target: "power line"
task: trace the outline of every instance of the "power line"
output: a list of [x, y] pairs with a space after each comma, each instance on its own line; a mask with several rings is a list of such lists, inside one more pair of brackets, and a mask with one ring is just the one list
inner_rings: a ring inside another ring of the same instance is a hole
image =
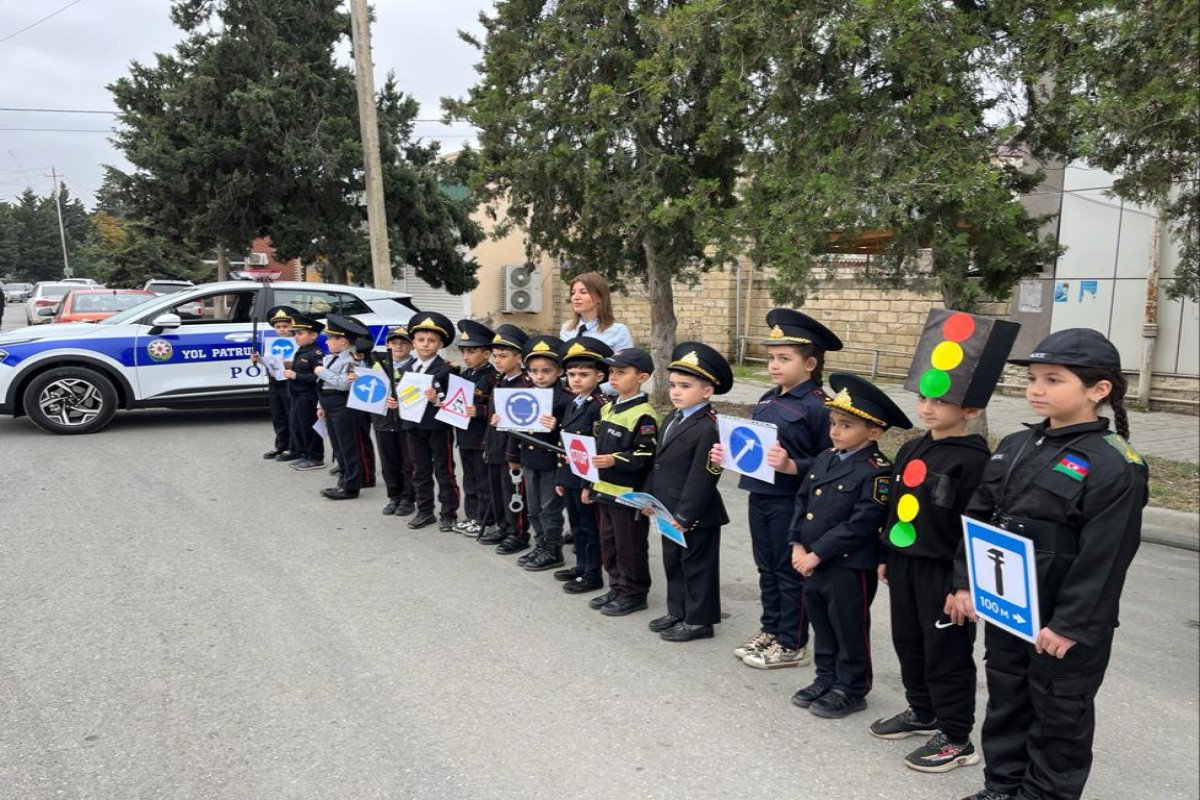
[[0, 39], [0, 43], [4, 43], [54, 17], [82, 1], [83, 0], [70, 0], [72, 1], [49, 14], [22, 28]]

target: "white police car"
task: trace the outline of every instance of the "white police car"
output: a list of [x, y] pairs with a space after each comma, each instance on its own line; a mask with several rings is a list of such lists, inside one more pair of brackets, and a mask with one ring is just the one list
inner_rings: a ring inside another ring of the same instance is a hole
[[379, 346], [383, 346], [387, 327], [407, 323], [416, 311], [407, 295], [391, 291], [322, 283], [233, 281], [207, 284], [147, 301], [98, 323], [68, 323], [16, 329], [0, 334], [0, 415], [27, 416], [43, 430], [63, 434], [92, 433], [107, 426], [118, 408], [247, 406], [265, 403], [267, 379], [263, 368], [250, 363], [256, 328], [260, 347], [266, 334], [274, 333], [265, 319], [268, 308], [286, 304], [319, 320], [332, 313], [356, 317], [370, 328]]

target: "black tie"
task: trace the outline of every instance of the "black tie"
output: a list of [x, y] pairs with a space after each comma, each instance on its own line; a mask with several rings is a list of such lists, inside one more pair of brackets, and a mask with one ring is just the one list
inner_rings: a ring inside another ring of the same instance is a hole
[[577, 333], [576, 338], [582, 337], [586, 331], [587, 327], [586, 324], [580, 324]]
[[678, 410], [671, 418], [668, 422], [663, 434], [663, 445], [667, 442], [679, 423], [683, 422], [684, 416], [683, 410]]

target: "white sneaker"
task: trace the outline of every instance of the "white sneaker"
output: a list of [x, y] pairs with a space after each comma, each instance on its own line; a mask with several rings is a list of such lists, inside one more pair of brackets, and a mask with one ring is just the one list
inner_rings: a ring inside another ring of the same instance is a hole
[[776, 636], [765, 632], [760, 629], [753, 634], [746, 642], [732, 651], [737, 659], [743, 659], [749, 655], [757, 653], [765, 649], [775, 642]]
[[806, 657], [806, 651], [795, 649], [786, 648], [780, 645], [777, 641], [773, 641], [770, 646], [758, 652], [749, 654], [743, 658], [743, 663], [748, 666], [759, 669], [775, 669], [801, 666], [801, 657]]

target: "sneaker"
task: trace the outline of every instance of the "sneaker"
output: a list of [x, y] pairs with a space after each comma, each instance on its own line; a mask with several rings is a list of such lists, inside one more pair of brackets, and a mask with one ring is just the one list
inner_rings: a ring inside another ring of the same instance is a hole
[[451, 530], [456, 533], [462, 534], [471, 524], [472, 520], [468, 519], [463, 519], [453, 524]]
[[325, 465], [323, 461], [312, 460], [308, 459], [303, 459], [292, 464], [290, 468], [300, 471], [311, 471], [324, 469]]
[[518, 557], [516, 560], [516, 565], [523, 567], [533, 558], [543, 552], [541, 545], [535, 545], [532, 550]]
[[499, 528], [489, 528], [482, 531], [480, 536], [478, 537], [477, 542], [482, 545], [496, 545], [503, 541], [507, 535], [504, 531]]
[[528, 539], [523, 539], [511, 533], [499, 544], [495, 547], [495, 552], [501, 555], [510, 555], [528, 549], [530, 546]]
[[274, 460], [280, 462], [286, 462], [299, 460], [303, 457], [299, 453], [289, 450], [285, 450], [276, 456]]
[[556, 580], [565, 582], [574, 580], [584, 574], [576, 567], [559, 570], [553, 573], [553, 578]]
[[542, 548], [534, 553], [522, 566], [526, 571], [544, 571], [560, 566], [564, 563], [561, 547], [552, 549]]
[[284, 451], [280, 449], [273, 449], [264, 453], [261, 457], [265, 460], [273, 460], [277, 458]]
[[595, 591], [604, 587], [603, 579], [598, 575], [588, 576], [582, 575], [563, 584], [563, 591], [569, 594], [580, 594]]
[[964, 743], [952, 743], [944, 733], [939, 731], [932, 736], [924, 745], [908, 754], [904, 759], [905, 765], [914, 770], [930, 773], [945, 773], [958, 767], [974, 765], [979, 762], [980, 756], [969, 739]]
[[963, 800], [1014, 800], [1014, 795], [996, 791], [985, 788], [967, 797], [961, 799]]
[[887, 719], [878, 719], [869, 726], [869, 732], [877, 738], [893, 740], [905, 738], [911, 736], [930, 736], [937, 732], [937, 721], [931, 717], [927, 720], [922, 720], [910, 707], [903, 711]]
[[852, 696], [840, 689], [833, 689], [812, 703], [808, 710], [816, 716], [827, 719], [840, 719], [865, 709], [868, 705], [865, 697]]
[[810, 708], [812, 704], [818, 700], [830, 691], [830, 686], [814, 683], [809, 686], [796, 691], [793, 695], [791, 699], [792, 704], [802, 708]]
[[479, 537], [482, 527], [478, 522], [470, 521], [468, 525], [462, 530], [459, 532], [464, 536], [474, 539]]
[[774, 669], [800, 666], [802, 657], [806, 654], [800, 650], [783, 647], [778, 641], [773, 641], [767, 648], [747, 655], [742, 660], [745, 665], [759, 669]]
[[748, 641], [734, 650], [734, 654], [739, 660], [765, 649], [775, 642], [776, 636], [758, 629], [748, 640]]

